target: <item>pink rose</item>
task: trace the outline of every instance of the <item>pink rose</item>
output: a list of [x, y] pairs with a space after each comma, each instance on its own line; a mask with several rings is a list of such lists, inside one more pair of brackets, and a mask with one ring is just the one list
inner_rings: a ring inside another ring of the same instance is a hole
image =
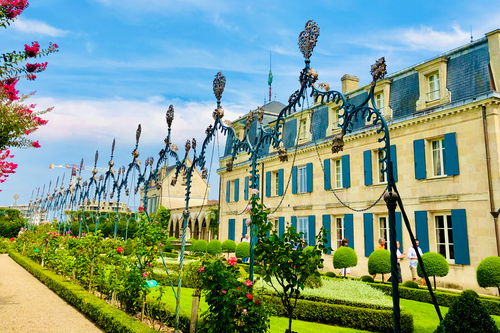
[[237, 258], [235, 257], [231, 257], [230, 259], [229, 257], [228, 264], [232, 266], [236, 265], [237, 261]]
[[221, 293], [226, 294], [227, 294], [227, 291], [226, 290], [222, 290]]
[[146, 273], [145, 271], [142, 275], [143, 277], [147, 277], [148, 275], [147, 271]]
[[246, 294], [246, 297], [251, 300], [253, 300], [253, 295], [251, 294]]
[[205, 271], [205, 266], [204, 268], [203, 266], [199, 268], [198, 271], [199, 273], [200, 271], [200, 273]]
[[254, 284], [253, 283], [251, 280], [246, 280], [244, 283], [245, 286], [250, 287]]

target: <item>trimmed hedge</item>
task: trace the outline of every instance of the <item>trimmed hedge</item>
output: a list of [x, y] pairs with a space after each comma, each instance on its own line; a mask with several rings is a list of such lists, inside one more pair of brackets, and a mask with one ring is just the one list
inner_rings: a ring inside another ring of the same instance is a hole
[[110, 305], [104, 301], [86, 291], [80, 286], [46, 269], [29, 259], [11, 250], [8, 255], [15, 261], [67, 302], [74, 306], [101, 328], [107, 332], [128, 333], [141, 332], [157, 332], [146, 325], [133, 318], [124, 312]]
[[345, 246], [341, 247], [334, 252], [333, 259], [333, 264], [334, 268], [339, 269], [353, 267], [357, 266], [358, 260], [356, 253], [352, 248]]
[[491, 256], [482, 260], [477, 268], [476, 275], [477, 281], [480, 287], [486, 288], [489, 287], [496, 287], [500, 289], [500, 257], [496, 256]]
[[[353, 328], [378, 332], [392, 331], [392, 309], [381, 309], [363, 308], [343, 305], [324, 303], [299, 299], [294, 312], [294, 319], [298, 319], [308, 321]], [[403, 311], [401, 314], [401, 332], [413, 332], [413, 318], [411, 314]], [[286, 317], [286, 311], [278, 297], [268, 297], [264, 298], [268, 304], [272, 305], [278, 316]]]
[[239, 243], [236, 248], [235, 255], [237, 258], [241, 258], [241, 259], [250, 257], [250, 243], [248, 242], [241, 242], [243, 243]]
[[191, 246], [191, 252], [193, 252], [197, 254], [202, 254], [207, 252], [207, 250], [208, 242], [204, 240], [194, 240]]
[[390, 253], [388, 250], [383, 249], [377, 250], [371, 253], [368, 259], [368, 268], [369, 274], [386, 274], [391, 272]]
[[218, 240], [214, 239], [209, 242], [207, 246], [207, 253], [214, 255], [217, 255], [221, 253], [222, 251], [222, 243]]
[[227, 240], [223, 242], [221, 246], [222, 248], [222, 252], [229, 253], [234, 253], [236, 249], [236, 243], [232, 240]]
[[419, 285], [415, 282], [411, 280], [407, 280], [409, 281], [406, 281], [401, 285], [408, 288], [418, 289], [420, 288]]
[[[400, 297], [406, 299], [414, 300], [419, 302], [432, 303], [431, 296], [427, 289], [416, 289], [400, 286], [399, 289]], [[441, 291], [434, 291], [438, 304], [441, 306], [451, 307], [456, 300], [460, 295], [460, 293], [456, 293]], [[480, 297], [479, 299], [490, 315], [500, 315], [500, 301], [493, 298], [485, 297]], [[378, 283], [367, 283], [370, 285], [381, 290], [388, 295], [392, 295], [392, 287], [390, 284]]]

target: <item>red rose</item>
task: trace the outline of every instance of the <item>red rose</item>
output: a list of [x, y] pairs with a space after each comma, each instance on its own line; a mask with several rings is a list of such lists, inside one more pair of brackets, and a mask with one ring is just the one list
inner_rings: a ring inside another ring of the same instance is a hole
[[246, 297], [251, 300], [253, 300], [253, 295], [251, 294], [246, 294]]
[[144, 207], [141, 206], [139, 207], [138, 208], [139, 211], [144, 211]]
[[226, 290], [222, 290], [221, 293], [226, 294], [227, 294], [227, 291]]
[[232, 266], [236, 265], [237, 261], [237, 258], [235, 257], [231, 257], [230, 259], [229, 257], [228, 264]]
[[37, 141], [35, 141], [31, 143], [32, 147], [36, 148], [40, 148], [41, 146], [39, 143], [38, 139]]
[[10, 239], [11, 242], [15, 241], [15, 238], [13, 237], [11, 238]]
[[198, 269], [198, 273], [199, 271], [200, 273], [205, 271], [205, 267], [201, 267]]
[[31, 46], [25, 44], [25, 54], [29, 57], [36, 57], [38, 54], [40, 50], [40, 46], [38, 42], [37, 41], [33, 41]]
[[117, 247], [116, 251], [121, 254], [121, 253], [125, 252], [124, 251], [123, 247], [119, 246], [120, 247]]

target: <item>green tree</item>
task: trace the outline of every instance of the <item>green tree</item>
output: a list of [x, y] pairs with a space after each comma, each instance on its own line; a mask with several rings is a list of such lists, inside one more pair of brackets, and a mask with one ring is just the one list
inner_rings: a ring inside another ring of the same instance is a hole
[[[427, 275], [433, 277], [434, 290], [436, 290], [436, 276], [443, 277], [447, 275], [449, 271], [449, 265], [445, 257], [438, 253], [433, 252], [429, 252], [422, 255], [422, 259]], [[417, 267], [417, 272], [420, 277], [423, 277], [423, 272], [419, 263]]]
[[391, 273], [390, 253], [388, 250], [382, 249], [381, 250], [377, 250], [371, 253], [368, 260], [368, 268], [369, 274], [375, 275], [376, 274], [382, 274], [382, 281], [384, 281], [384, 274]]
[[232, 240], [227, 240], [222, 243], [222, 250], [223, 252], [228, 254], [228, 259], [229, 257], [229, 253], [234, 253], [236, 249], [236, 243]]
[[207, 217], [210, 222], [210, 227], [211, 233], [217, 237], [218, 237], [219, 231], [219, 210], [218, 206], [210, 206], [208, 210], [208, 212]]
[[242, 242], [237, 245], [235, 253], [236, 257], [241, 259], [250, 257], [250, 243], [248, 242]]
[[476, 275], [477, 281], [480, 287], [485, 288], [490, 287], [494, 287], [498, 288], [499, 295], [500, 293], [500, 257], [496, 256], [491, 256], [482, 260], [477, 268]]
[[26, 221], [19, 210], [15, 209], [4, 208], [0, 208], [0, 237], [11, 238], [17, 236], [20, 230], [24, 225]]
[[352, 248], [345, 246], [338, 248], [334, 253], [333, 258], [333, 262], [334, 268], [339, 269], [344, 269], [344, 276], [346, 276], [346, 272], [348, 267], [356, 267], [358, 260], [356, 253]]
[[211, 254], [212, 255], [217, 255], [221, 253], [222, 251], [222, 243], [218, 240], [214, 239], [209, 242], [207, 248], [207, 253]]
[[171, 214], [170, 210], [164, 207], [165, 206], [160, 206], [157, 210], [156, 214], [154, 219], [159, 222], [163, 229], [168, 229], [169, 224], [170, 220]]

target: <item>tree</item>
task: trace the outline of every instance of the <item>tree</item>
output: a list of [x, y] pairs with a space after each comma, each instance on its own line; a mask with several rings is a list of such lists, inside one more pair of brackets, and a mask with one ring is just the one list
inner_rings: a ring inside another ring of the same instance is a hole
[[207, 217], [210, 222], [210, 227], [211, 233], [217, 237], [218, 237], [219, 232], [219, 210], [218, 206], [210, 206], [208, 210], [208, 212]]
[[220, 241], [215, 239], [209, 242], [207, 246], [207, 253], [211, 254], [212, 255], [217, 255], [221, 253], [222, 251], [222, 245]]
[[25, 220], [19, 210], [6, 208], [0, 208], [0, 237], [11, 238], [17, 236], [20, 230], [20, 228], [24, 226]]
[[477, 268], [476, 275], [477, 281], [480, 287], [485, 288], [490, 287], [494, 287], [498, 288], [499, 296], [500, 294], [500, 257], [496, 256], [491, 256], [482, 260]]
[[236, 249], [236, 243], [232, 240], [227, 240], [222, 243], [222, 251], [228, 254], [228, 259], [229, 257], [229, 253], [234, 253]]
[[320, 276], [319, 269], [323, 267], [322, 253], [326, 253], [327, 249], [324, 245], [326, 241], [326, 231], [322, 228], [316, 239], [314, 246], [303, 247], [303, 233], [297, 233], [294, 227], [290, 227], [280, 237], [268, 219], [269, 209], [265, 208], [255, 193], [252, 196], [251, 222], [257, 231], [258, 242], [255, 247], [255, 260], [261, 263], [262, 270], [261, 275], [264, 281], [271, 285], [280, 299], [287, 313], [289, 323], [286, 332], [292, 333], [292, 320], [297, 301], [309, 278], [313, 276]]
[[334, 253], [333, 258], [333, 262], [334, 268], [339, 269], [344, 269], [344, 276], [346, 276], [347, 267], [348, 268], [357, 266], [358, 259], [356, 253], [352, 248], [345, 246], [338, 248]]
[[241, 259], [250, 257], [250, 243], [246, 242], [242, 242], [237, 245], [235, 253], [236, 257]]
[[6, 160], [14, 157], [14, 155], [11, 155], [9, 150], [4, 151], [0, 150], [0, 184], [5, 182], [8, 177], [12, 174], [15, 173], [15, 169], [19, 166], [15, 163], [9, 162]]
[[207, 249], [207, 245], [208, 245], [207, 241], [203, 240], [195, 240], [191, 246], [191, 251], [197, 254], [202, 254], [206, 253]]
[[[427, 275], [433, 277], [434, 290], [436, 290], [436, 276], [443, 277], [447, 275], [449, 271], [449, 265], [445, 257], [438, 253], [433, 252], [429, 252], [422, 255], [422, 259]], [[417, 272], [420, 277], [423, 277], [423, 272], [419, 263], [417, 267]]]
[[168, 229], [169, 224], [170, 220], [171, 214], [170, 210], [164, 207], [165, 206], [160, 206], [157, 211], [155, 216], [155, 220], [156, 220], [159, 222], [163, 229]]
[[477, 293], [471, 290], [465, 290], [452, 305], [445, 317], [435, 331], [437, 333], [458, 333], [462, 332], [479, 333], [495, 333], [499, 332], [494, 321], [487, 312], [483, 304], [479, 301]]
[[382, 274], [382, 281], [384, 281], [384, 274], [391, 273], [390, 253], [388, 250], [382, 249], [381, 250], [377, 250], [371, 253], [368, 260], [368, 268], [369, 274], [375, 275], [376, 274]]

